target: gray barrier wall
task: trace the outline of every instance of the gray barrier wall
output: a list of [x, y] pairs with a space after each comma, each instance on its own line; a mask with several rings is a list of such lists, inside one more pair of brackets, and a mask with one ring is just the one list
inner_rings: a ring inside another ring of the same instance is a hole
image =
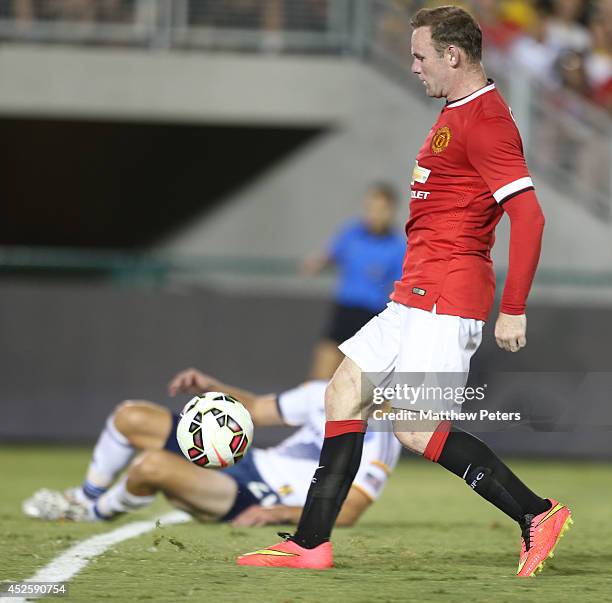
[[[113, 405], [126, 398], [147, 398], [179, 409], [186, 399], [170, 400], [165, 394], [166, 383], [177, 370], [194, 365], [229, 382], [261, 392], [277, 391], [299, 383], [305, 378], [312, 348], [326, 320], [328, 304], [321, 299], [221, 293], [199, 289], [166, 291], [120, 288], [102, 283], [92, 284], [16, 281], [4, 279], [0, 284], [0, 441], [91, 442]], [[484, 342], [474, 359], [473, 371], [545, 371], [559, 374], [560, 382], [569, 371], [610, 371], [609, 342], [612, 338], [612, 309], [580, 309], [534, 306], [529, 311], [529, 346], [524, 352], [513, 356], [495, 348], [491, 324], [486, 327]], [[482, 435], [507, 453], [612, 457], [612, 439], [603, 419], [598, 430], [582, 429], [569, 434], [523, 431]], [[609, 380], [603, 379], [594, 395], [564, 403], [579, 405], [595, 419], [609, 409]], [[269, 444], [278, 434], [264, 432], [258, 436], [258, 445]], [[550, 405], [550, 395], [543, 391], [542, 398]], [[510, 393], [515, 399], [521, 390], [514, 388]]]

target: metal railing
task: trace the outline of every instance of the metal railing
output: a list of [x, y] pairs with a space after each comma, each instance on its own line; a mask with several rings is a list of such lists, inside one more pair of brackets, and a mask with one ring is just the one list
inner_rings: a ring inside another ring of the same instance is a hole
[[200, 48], [222, 50], [292, 52], [290, 51], [343, 52], [350, 44], [353, 0], [0, 0], [0, 40], [58, 43], [114, 44], [163, 48]]
[[573, 200], [595, 216], [608, 223], [612, 221], [612, 122], [609, 116], [569, 91], [546, 87], [532, 80], [514, 82], [515, 87], [522, 85], [529, 88], [524, 95], [528, 99], [529, 105], [525, 117], [528, 121], [526, 145], [528, 160], [557, 189], [571, 196]]
[[[215, 50], [352, 54], [370, 62], [410, 87], [418, 87], [418, 98], [425, 98], [416, 79], [410, 73], [410, 16], [422, 1], [364, 0], [0, 0], [0, 41], [120, 45], [162, 48], [195, 48]], [[485, 62], [512, 106], [524, 140], [530, 162], [551, 183], [570, 195], [586, 209], [606, 222], [612, 222], [612, 121], [608, 115], [572, 93], [528, 79], [498, 57]]]
[[151, 46], [161, 45], [162, 40], [165, 36], [163, 26], [163, 2], [154, 0], [0, 0], [0, 40], [21, 42]]
[[350, 16], [351, 0], [266, 0], [229, 3], [222, 0], [204, 2], [189, 0], [181, 3], [181, 23], [173, 28], [173, 42], [181, 46], [247, 50], [254, 49], [265, 51], [293, 51], [340, 52], [346, 48], [350, 37]]

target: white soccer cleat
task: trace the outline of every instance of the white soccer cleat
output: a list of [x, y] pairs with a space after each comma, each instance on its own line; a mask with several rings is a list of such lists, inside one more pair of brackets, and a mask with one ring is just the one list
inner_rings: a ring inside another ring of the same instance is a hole
[[89, 522], [98, 520], [93, 511], [93, 503], [86, 501], [82, 502], [75, 499], [71, 490], [64, 492], [46, 489], [42, 489], [35, 492], [33, 496], [23, 502], [22, 506], [22, 510], [24, 514], [30, 517], [42, 520], [52, 521], [59, 520], [66, 520], [78, 522]]
[[24, 514], [30, 517], [45, 520], [56, 520], [62, 518], [67, 510], [69, 505], [68, 501], [62, 492], [48, 489], [40, 489], [22, 503], [22, 510]]

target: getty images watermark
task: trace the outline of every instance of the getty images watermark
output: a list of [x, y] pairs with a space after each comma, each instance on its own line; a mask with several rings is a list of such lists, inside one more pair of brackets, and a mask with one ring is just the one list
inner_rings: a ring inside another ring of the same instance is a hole
[[429, 431], [433, 422], [448, 421], [464, 424], [466, 429], [478, 432], [518, 429], [522, 431], [572, 433], [576, 446], [595, 441], [605, 441], [612, 429], [612, 406], [609, 401], [612, 384], [612, 371], [477, 371], [468, 376], [464, 373], [364, 373], [361, 388], [374, 403], [364, 408], [363, 419], [369, 419], [369, 429], [384, 431], [394, 427], [414, 431]]
[[[463, 423], [493, 424], [488, 428], [498, 430], [504, 425], [521, 423], [523, 417], [520, 410], [492, 408], [487, 401], [489, 385], [484, 382], [467, 384], [468, 375], [464, 373], [389, 373], [365, 375], [372, 393], [372, 405], [369, 416], [373, 425], [379, 424], [381, 429], [390, 422], [404, 422], [406, 429], [426, 429], [429, 422], [449, 421]], [[417, 427], [420, 422], [424, 427]], [[368, 387], [364, 381], [363, 386]]]
[[[521, 420], [521, 412], [511, 412], [493, 411], [483, 408], [476, 410], [465, 410], [455, 407], [469, 401], [484, 401], [488, 384], [474, 387], [470, 386], [437, 386], [421, 384], [417, 385], [404, 384], [382, 387], [374, 387], [372, 400], [375, 406], [372, 412], [372, 417], [376, 420], [425, 421], [494, 421], [517, 422]], [[440, 408], [445, 405], [454, 406], [449, 408]], [[387, 402], [392, 408], [386, 406], [380, 407]], [[416, 408], [405, 408], [407, 404]]]

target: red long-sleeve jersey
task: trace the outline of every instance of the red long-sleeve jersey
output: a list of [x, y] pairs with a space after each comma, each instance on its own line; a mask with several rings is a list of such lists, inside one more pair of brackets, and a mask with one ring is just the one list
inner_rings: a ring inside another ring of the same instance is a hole
[[516, 314], [523, 312], [538, 259], [543, 221], [532, 221], [531, 228], [520, 216], [526, 212], [518, 205], [524, 201], [529, 207], [528, 215], [534, 216], [534, 200], [539, 212], [532, 181], [525, 161], [520, 135], [509, 108], [491, 81], [485, 87], [462, 99], [446, 104], [417, 155], [411, 186], [410, 214], [406, 227], [408, 242], [401, 280], [396, 282], [391, 298], [400, 303], [430, 311], [435, 304], [438, 313], [487, 320], [494, 298], [495, 280], [490, 252], [495, 240], [495, 228], [503, 213], [503, 205], [516, 197], [513, 207], [516, 221], [511, 214], [511, 244], [509, 273], [501, 310]]

